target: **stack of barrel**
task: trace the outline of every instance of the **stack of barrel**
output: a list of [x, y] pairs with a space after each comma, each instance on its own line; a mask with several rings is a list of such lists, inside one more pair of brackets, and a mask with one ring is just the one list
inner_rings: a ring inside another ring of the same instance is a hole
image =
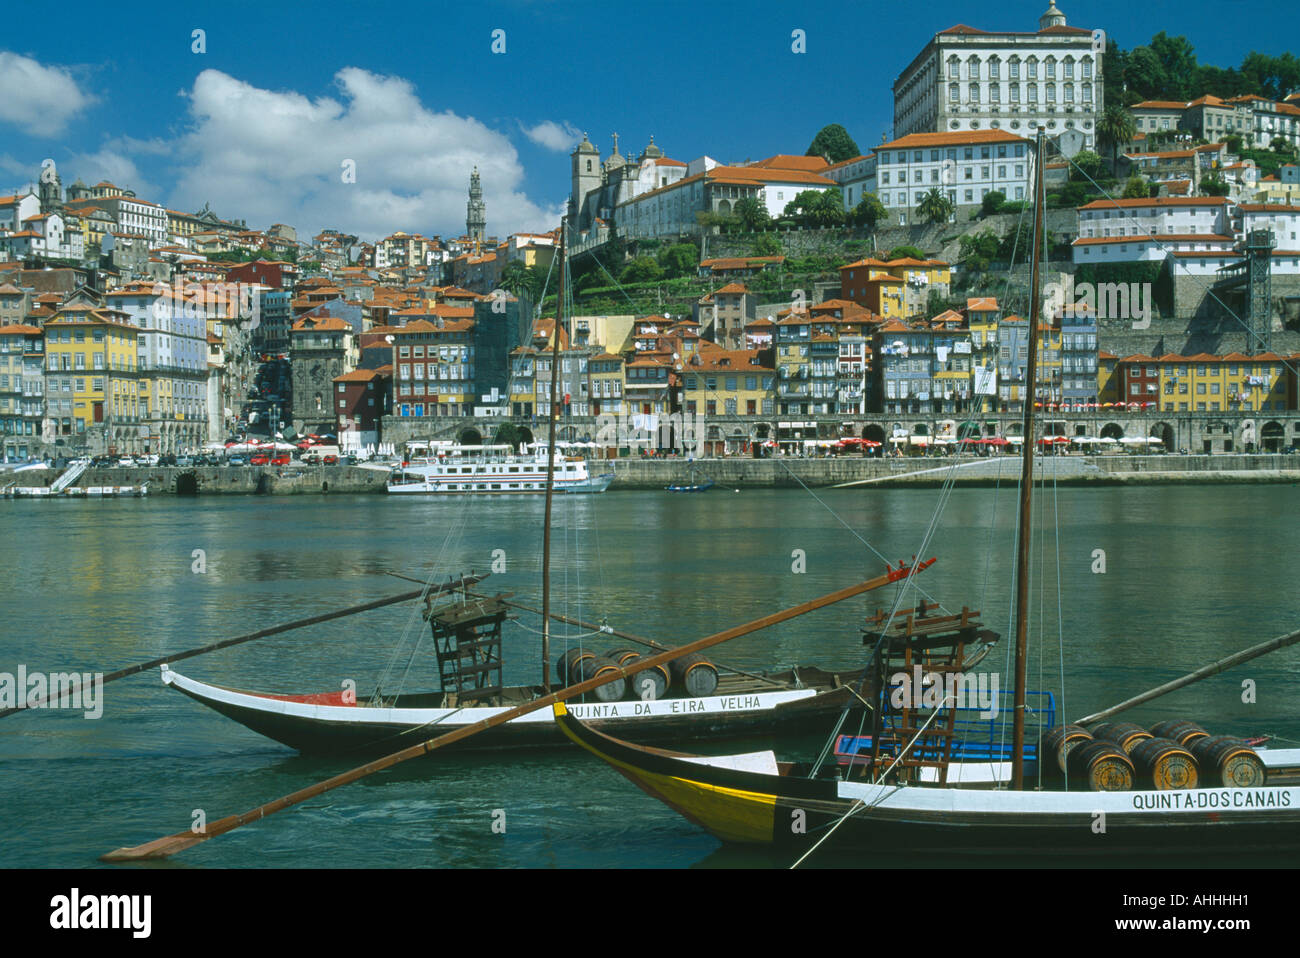
[[1262, 787], [1267, 775], [1262, 761], [1244, 740], [1227, 736], [1211, 736], [1195, 722], [1171, 720], [1158, 723], [1148, 730], [1129, 722], [1100, 723], [1090, 731], [1076, 725], [1059, 726], [1046, 731], [1039, 746], [1045, 772], [1058, 771], [1072, 779], [1081, 777], [1092, 791], [1128, 790], [1138, 785], [1157, 790], [1193, 789], [1210, 785], [1233, 787]]
[[[684, 656], [669, 663], [640, 671], [627, 680], [621, 678], [593, 690], [592, 695], [601, 702], [615, 702], [627, 696], [644, 701], [656, 700], [665, 696], [672, 685], [678, 685], [688, 696], [699, 697], [711, 695], [717, 690], [718, 674], [716, 666], [702, 655], [698, 653]], [[592, 651], [574, 648], [562, 655], [556, 665], [559, 680], [567, 686], [630, 666], [643, 656], [640, 652], [629, 649], [613, 649], [601, 656]]]

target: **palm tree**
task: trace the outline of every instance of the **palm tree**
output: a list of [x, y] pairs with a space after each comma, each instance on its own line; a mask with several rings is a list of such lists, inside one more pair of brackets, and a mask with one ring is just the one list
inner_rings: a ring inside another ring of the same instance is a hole
[[772, 221], [765, 205], [756, 198], [746, 197], [737, 200], [733, 208], [733, 213], [746, 231], [753, 232], [767, 229]]
[[1136, 132], [1136, 127], [1131, 112], [1115, 102], [1107, 106], [1097, 124], [1098, 138], [1112, 145], [1112, 173], [1116, 172], [1118, 150], [1121, 144], [1127, 144], [1132, 140]]
[[946, 222], [952, 217], [954, 210], [954, 204], [937, 186], [929, 190], [922, 198], [917, 207], [917, 214], [930, 224], [938, 224]]

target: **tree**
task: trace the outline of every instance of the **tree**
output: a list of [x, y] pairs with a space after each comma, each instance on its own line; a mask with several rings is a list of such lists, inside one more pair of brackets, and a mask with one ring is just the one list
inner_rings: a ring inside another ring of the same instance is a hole
[[1074, 155], [1069, 178], [1073, 180], [1095, 180], [1102, 176], [1104, 171], [1103, 160], [1096, 152], [1084, 150]]
[[1147, 198], [1149, 194], [1147, 184], [1144, 178], [1137, 175], [1132, 175], [1127, 181], [1122, 196], [1123, 199], [1138, 198]]
[[669, 278], [693, 275], [697, 270], [699, 254], [693, 243], [677, 243], [666, 248], [659, 256], [659, 263]]
[[619, 278], [619, 283], [630, 284], [655, 281], [663, 278], [663, 269], [652, 257], [642, 256], [634, 259], [624, 268]]
[[1112, 149], [1112, 170], [1116, 169], [1119, 146], [1129, 143], [1136, 133], [1136, 126], [1130, 111], [1116, 103], [1106, 106], [1097, 124], [1097, 132], [1100, 139], [1110, 144]]
[[837, 225], [843, 222], [844, 216], [842, 195], [837, 186], [823, 191], [813, 190], [800, 191], [787, 205], [784, 211], [784, 216], [793, 218], [799, 226], [806, 228], [824, 227]]
[[981, 212], [986, 216], [994, 214], [997, 210], [1006, 200], [1006, 195], [1003, 191], [993, 190], [985, 194], [981, 202]]
[[888, 214], [886, 209], [875, 194], [869, 192], [864, 194], [859, 204], [852, 209], [848, 215], [849, 222], [855, 225], [864, 226], [869, 229], [874, 230], [879, 222], [887, 218]]
[[1230, 134], [1223, 139], [1227, 150], [1230, 154], [1240, 155], [1244, 147], [1244, 142], [1242, 136], [1235, 134]]
[[903, 258], [926, 259], [926, 255], [922, 250], [917, 247], [909, 245], [904, 245], [894, 248], [889, 252], [888, 257], [891, 260], [901, 259]]
[[934, 187], [924, 194], [916, 208], [916, 213], [928, 223], [935, 224], [948, 222], [954, 211], [954, 204], [938, 187]]
[[495, 430], [493, 442], [497, 444], [518, 447], [524, 440], [524, 432], [512, 422], [502, 422]]
[[516, 296], [528, 291], [529, 285], [528, 266], [521, 260], [512, 260], [506, 264], [502, 271], [499, 287]]
[[1195, 95], [1192, 86], [1196, 71], [1196, 58], [1192, 45], [1185, 36], [1170, 37], [1162, 31], [1153, 37], [1149, 47], [1159, 63], [1165, 78], [1164, 94], [1172, 99], [1186, 101]]
[[1215, 172], [1203, 178], [1200, 188], [1202, 195], [1222, 197], [1228, 195], [1230, 189], [1229, 185], [1222, 177], [1219, 173]]
[[1281, 136], [1275, 136], [1270, 143], [1270, 148], [1273, 152], [1281, 154], [1290, 155], [1293, 151], [1290, 141]]
[[999, 238], [992, 230], [987, 229], [977, 234], [962, 236], [959, 241], [960, 261], [965, 269], [971, 271], [981, 271], [986, 269], [999, 249]]
[[771, 224], [771, 219], [765, 204], [756, 198], [747, 197], [737, 200], [733, 208], [734, 214], [744, 229], [751, 232], [768, 229]]
[[831, 124], [822, 128], [816, 135], [806, 151], [807, 156], [824, 156], [833, 164], [860, 156], [861, 152], [856, 143], [841, 124]]
[[752, 256], [778, 256], [783, 254], [783, 248], [779, 239], [771, 233], [763, 233], [755, 237], [752, 247]]

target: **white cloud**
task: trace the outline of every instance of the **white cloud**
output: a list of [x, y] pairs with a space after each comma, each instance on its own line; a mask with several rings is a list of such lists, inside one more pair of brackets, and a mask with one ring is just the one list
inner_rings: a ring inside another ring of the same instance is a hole
[[132, 159], [110, 142], [94, 153], [75, 153], [59, 163], [58, 168], [65, 192], [75, 179], [80, 179], [89, 186], [105, 180], [132, 191], [141, 198], [155, 200], [159, 190], [140, 171]]
[[[172, 208], [196, 209], [208, 202], [220, 216], [247, 219], [250, 224], [289, 223], [308, 234], [328, 225], [374, 240], [398, 229], [455, 236], [463, 233], [470, 172], [477, 165], [481, 176], [490, 232], [501, 237], [518, 230], [542, 230], [556, 224], [559, 206], [545, 210], [519, 190], [525, 173], [508, 138], [473, 118], [427, 109], [407, 80], [348, 67], [334, 77], [341, 96], [312, 99], [298, 92], [264, 90], [213, 69], [202, 71], [187, 94], [194, 127], [174, 145], [180, 173], [170, 201]], [[355, 162], [355, 183], [343, 183], [343, 162]]]
[[520, 127], [529, 140], [549, 150], [557, 152], [568, 152], [576, 145], [581, 136], [581, 131], [568, 122], [561, 124], [548, 120], [529, 128], [520, 123]]
[[71, 118], [94, 102], [94, 98], [80, 89], [70, 73], [64, 68], [44, 65], [33, 59], [6, 51], [0, 51], [0, 102], [0, 121], [14, 125], [27, 134], [37, 137], [53, 137], [62, 132]]

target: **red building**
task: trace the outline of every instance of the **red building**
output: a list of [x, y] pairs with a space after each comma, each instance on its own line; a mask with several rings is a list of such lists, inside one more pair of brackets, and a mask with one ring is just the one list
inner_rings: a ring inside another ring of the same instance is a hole
[[1134, 354], [1123, 358], [1117, 362], [1117, 371], [1119, 378], [1119, 402], [1127, 404], [1136, 403], [1140, 404], [1159, 403], [1159, 364], [1155, 358], [1141, 354]]
[[239, 282], [247, 284], [259, 284], [275, 289], [293, 290], [298, 273], [297, 264], [283, 261], [274, 261], [256, 260], [230, 267], [226, 274], [226, 282]]
[[[365, 446], [378, 443], [382, 437], [381, 419], [389, 410], [391, 390], [392, 366], [388, 365], [377, 369], [358, 369], [334, 378], [334, 392], [333, 401], [337, 433], [341, 444]], [[344, 439], [345, 434], [356, 434], [356, 444]]]

